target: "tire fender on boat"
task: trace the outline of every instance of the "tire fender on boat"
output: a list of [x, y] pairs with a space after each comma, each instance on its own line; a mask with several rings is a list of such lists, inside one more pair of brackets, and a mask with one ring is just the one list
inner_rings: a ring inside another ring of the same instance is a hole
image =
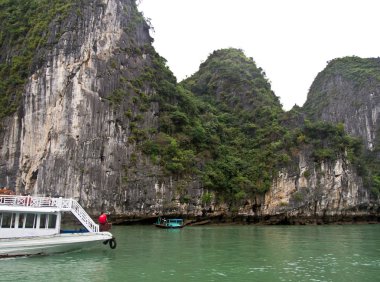
[[108, 239], [110, 247], [111, 249], [115, 249], [117, 245], [115, 238], [113, 238], [109, 240]]

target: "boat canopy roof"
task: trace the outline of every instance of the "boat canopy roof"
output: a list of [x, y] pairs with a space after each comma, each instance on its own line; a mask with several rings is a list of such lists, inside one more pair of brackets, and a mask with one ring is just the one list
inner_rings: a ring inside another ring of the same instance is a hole
[[59, 198], [41, 197], [28, 196], [6, 195], [0, 195], [0, 210], [4, 210], [32, 212], [50, 212], [69, 211], [72, 206], [72, 199]]
[[169, 222], [183, 222], [183, 219], [168, 219]]

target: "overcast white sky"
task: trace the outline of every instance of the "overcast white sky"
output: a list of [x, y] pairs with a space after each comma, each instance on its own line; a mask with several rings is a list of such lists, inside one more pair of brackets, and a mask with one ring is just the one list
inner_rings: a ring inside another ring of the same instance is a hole
[[363, 58], [380, 56], [380, 0], [374, 0], [141, 0], [139, 8], [146, 18], [150, 18], [155, 32], [151, 34], [155, 40], [153, 44], [157, 52], [168, 61], [168, 65], [179, 81], [197, 71], [201, 62], [205, 61], [210, 53], [217, 49], [233, 47], [242, 49], [248, 57], [252, 57], [258, 66], [265, 71], [275, 93], [280, 98], [285, 110], [289, 110], [295, 104], [302, 106], [306, 99], [308, 90], [316, 75], [325, 68], [327, 61], [335, 58], [355, 55]]

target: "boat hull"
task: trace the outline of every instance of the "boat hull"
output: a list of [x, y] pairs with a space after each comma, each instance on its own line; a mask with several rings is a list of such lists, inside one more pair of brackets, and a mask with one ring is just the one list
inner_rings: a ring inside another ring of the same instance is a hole
[[49, 254], [73, 251], [77, 250], [97, 247], [100, 248], [105, 248], [104, 242], [113, 239], [112, 234], [108, 232], [90, 232], [86, 233], [58, 234], [57, 235], [19, 238], [0, 239], [0, 257], [26, 256], [33, 255]]

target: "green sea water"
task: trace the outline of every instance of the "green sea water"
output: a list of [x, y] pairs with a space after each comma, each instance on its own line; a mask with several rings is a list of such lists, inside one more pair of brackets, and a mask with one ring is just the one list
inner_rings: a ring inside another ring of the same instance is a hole
[[153, 226], [116, 226], [112, 230], [118, 244], [116, 249], [112, 250], [107, 246], [99, 246], [99, 249], [85, 250], [70, 253], [22, 258], [0, 259], [0, 281], [158, 281], [321, 281], [336, 281], [349, 282], [380, 281], [380, 225], [376, 225], [334, 225], [312, 226], [258, 226], [250, 225], [210, 226], [186, 227], [180, 230], [169, 230], [159, 229]]

